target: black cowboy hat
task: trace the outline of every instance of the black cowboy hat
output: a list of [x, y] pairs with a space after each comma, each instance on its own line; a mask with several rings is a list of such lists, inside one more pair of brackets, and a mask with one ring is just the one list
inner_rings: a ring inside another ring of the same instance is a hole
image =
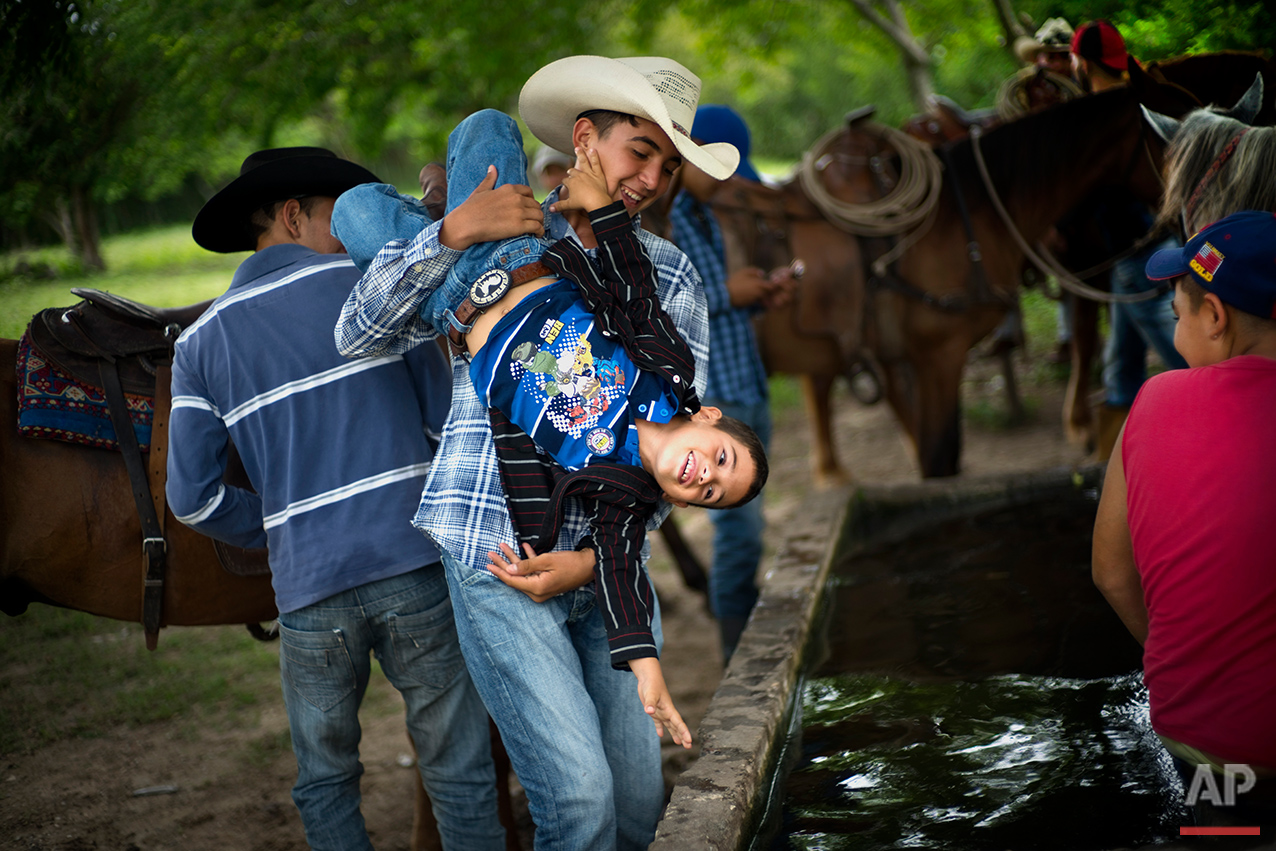
[[339, 157], [330, 150], [316, 147], [289, 147], [258, 151], [248, 156], [243, 163], [238, 177], [207, 201], [194, 220], [192, 234], [196, 243], [211, 251], [226, 253], [256, 250], [256, 245], [248, 226], [252, 212], [272, 202], [303, 196], [323, 196], [335, 198], [356, 185], [382, 182], [367, 169]]

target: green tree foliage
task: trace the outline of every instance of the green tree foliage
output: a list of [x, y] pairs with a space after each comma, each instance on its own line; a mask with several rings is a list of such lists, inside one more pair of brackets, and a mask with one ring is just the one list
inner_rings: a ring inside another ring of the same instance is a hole
[[1117, 26], [1125, 39], [1130, 53], [1142, 60], [1157, 60], [1193, 53], [1235, 50], [1271, 52], [1276, 46], [1276, 19], [1270, 2], [1262, 0], [1111, 0], [1025, 0], [1015, 3], [1016, 10], [1027, 14], [1037, 23], [1048, 17], [1062, 16], [1075, 27], [1088, 21], [1103, 18]]
[[5, 68], [0, 102], [0, 213], [21, 225], [40, 215], [57, 229], [87, 268], [101, 268], [94, 203], [102, 198], [101, 185], [113, 152], [124, 144], [123, 133], [142, 96], [141, 63], [132, 69], [116, 61], [120, 53], [116, 31], [110, 24], [111, 3], [92, 9], [87, 3], [30, 0], [7, 0], [2, 12], [0, 67]]
[[484, 105], [514, 109], [520, 85], [537, 67], [596, 42], [595, 29], [610, 19], [603, 3], [594, 17], [552, 0], [457, 0], [449, 5], [395, 0], [318, 0], [308, 3], [267, 0], [0, 0], [6, 85], [0, 93], [0, 165], [0, 217], [9, 229], [20, 229], [38, 216], [53, 223], [92, 268], [101, 266], [93, 214], [96, 206], [126, 197], [154, 198], [196, 173], [214, 187], [234, 174], [247, 151], [280, 144], [321, 144], [373, 165], [389, 143], [420, 159], [441, 156], [446, 133], [459, 117]]
[[[875, 103], [879, 121], [897, 126], [914, 111], [898, 46], [865, 18], [853, 0], [601, 0], [583, 7], [554, 0], [455, 0], [449, 3], [387, 0], [0, 0], [0, 222], [10, 235], [39, 219], [53, 222], [92, 266], [95, 240], [94, 209], [121, 199], [153, 199], [197, 177], [210, 192], [234, 175], [247, 152], [264, 146], [323, 144], [399, 183], [444, 151], [446, 133], [463, 114], [488, 105], [516, 112], [518, 90], [536, 67], [573, 53], [672, 55], [695, 70], [705, 81], [704, 100], [735, 104], [751, 122], [759, 155], [794, 159], [853, 108]], [[1276, 20], [1259, 0], [1024, 0], [1011, 5], [1037, 22], [1060, 14], [1075, 23], [1105, 15], [1120, 27], [1136, 57], [1153, 59], [1206, 50], [1267, 48], [1276, 40]], [[934, 90], [970, 109], [993, 105], [998, 85], [1014, 71], [993, 0], [900, 0], [910, 31], [929, 57]]]
[[[753, 131], [756, 149], [761, 155], [788, 159], [799, 157], [818, 137], [840, 123], [846, 112], [870, 104], [877, 106], [876, 120], [896, 127], [915, 112], [898, 47], [848, 1], [794, 0], [782, 4], [766, 0], [685, 0], [641, 36], [619, 34], [629, 47], [676, 56], [705, 79], [704, 101], [729, 102], [743, 112]], [[907, 3], [905, 8], [912, 33], [931, 56], [935, 90], [968, 108], [992, 106], [998, 86], [1016, 67], [997, 38], [1002, 29], [989, 0], [926, 0]]]

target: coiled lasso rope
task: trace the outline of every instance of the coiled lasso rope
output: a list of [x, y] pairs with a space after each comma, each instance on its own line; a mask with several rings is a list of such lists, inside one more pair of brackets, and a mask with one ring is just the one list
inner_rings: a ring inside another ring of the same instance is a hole
[[900, 159], [899, 180], [896, 186], [881, 199], [861, 204], [848, 203], [831, 195], [820, 180], [818, 173], [833, 141], [844, 131], [840, 128], [825, 134], [804, 155], [799, 170], [799, 181], [808, 197], [830, 222], [846, 232], [861, 236], [882, 237], [906, 234], [889, 252], [874, 262], [874, 271], [881, 276], [888, 266], [927, 232], [934, 218], [942, 185], [942, 170], [939, 159], [930, 147], [900, 130], [874, 124], [873, 131], [886, 141]]
[[996, 108], [998, 116], [1003, 122], [1016, 119], [1026, 114], [1030, 109], [1027, 90], [1028, 84], [1035, 81], [1045, 83], [1054, 88], [1057, 94], [1057, 102], [1064, 102], [1084, 94], [1083, 90], [1072, 80], [1047, 70], [1033, 67], [1027, 67], [1020, 70], [1001, 85], [996, 98]]

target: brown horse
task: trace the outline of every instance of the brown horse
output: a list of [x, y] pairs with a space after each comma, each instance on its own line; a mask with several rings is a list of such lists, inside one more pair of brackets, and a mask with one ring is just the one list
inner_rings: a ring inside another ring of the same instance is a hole
[[[0, 611], [16, 617], [34, 602], [69, 608], [113, 619], [141, 622], [143, 611], [142, 529], [125, 466], [120, 452], [21, 436], [17, 433], [17, 341], [0, 339], [0, 468], [5, 471], [0, 483]], [[270, 575], [238, 576], [223, 569], [211, 539], [186, 527], [167, 512], [164, 525], [167, 553], [160, 626], [254, 624], [277, 617]], [[417, 773], [411, 848], [418, 851], [442, 848], [425, 790]], [[498, 783], [503, 822], [507, 828], [507, 848], [519, 849], [507, 783]], [[493, 727], [493, 747], [506, 777], [510, 765]]]
[[[1248, 108], [1258, 110], [1246, 120], [1255, 124], [1269, 124], [1276, 120], [1276, 70], [1271, 61], [1257, 54], [1236, 51], [1186, 56], [1160, 62], [1150, 62], [1145, 68], [1130, 62], [1131, 86], [1141, 91], [1143, 104], [1150, 110], [1177, 119], [1208, 104], [1236, 104], [1249, 92], [1258, 74], [1268, 83], [1261, 97]], [[1105, 441], [1099, 439], [1089, 403], [1092, 360], [1099, 348], [1098, 329], [1099, 302], [1084, 297], [1072, 300], [1072, 364], [1063, 412], [1065, 434], [1071, 443], [1092, 448]], [[1103, 291], [1109, 288], [1106, 251], [1087, 252], [1086, 246], [1100, 243], [1102, 239], [1085, 237], [1083, 222], [1074, 224], [1068, 252], [1059, 258], [1067, 268], [1080, 271], [1099, 264], [1101, 271], [1085, 278], [1085, 283]], [[1162, 218], [1163, 232], [1175, 233], [1179, 223]], [[1105, 431], [1120, 425], [1115, 421]]]
[[[0, 493], [0, 611], [17, 616], [35, 601], [128, 621], [141, 622], [143, 602], [141, 527], [124, 464], [118, 452], [19, 436], [17, 431], [16, 340], [0, 340], [0, 469], [5, 470]], [[165, 524], [168, 568], [164, 588], [161, 625], [248, 624], [271, 620], [277, 615], [269, 576], [236, 577], [221, 567], [210, 539], [183, 526], [169, 513]]]
[[[888, 269], [875, 271], [872, 264], [893, 246], [890, 240], [856, 238], [810, 212], [812, 206], [794, 180], [777, 190], [756, 187], [742, 194], [739, 181], [726, 182], [713, 202], [728, 232], [729, 268], [745, 263], [767, 267], [800, 257], [809, 268], [791, 308], [766, 316], [760, 327], [760, 344], [772, 370], [800, 374], [807, 380], [809, 405], [819, 412], [819, 393], [858, 360], [882, 377], [885, 394], [914, 445], [922, 476], [953, 475], [960, 469], [960, 380], [969, 349], [999, 323], [1017, 288], [1025, 255], [1007, 230], [1007, 218], [1030, 246], [1089, 193], [1109, 185], [1125, 185], [1152, 204], [1158, 199], [1161, 142], [1143, 123], [1136, 93], [1129, 89], [1075, 100], [987, 131], [979, 140], [992, 188], [1008, 210], [1006, 218], [998, 214], [987, 183], [981, 179], [972, 139], [942, 146], [947, 168], [931, 225]], [[829, 145], [820, 177], [827, 191], [845, 203], [859, 203], [881, 197], [878, 182], [900, 168], [885, 144], [854, 128], [843, 128]], [[838, 475], [836, 460], [816, 456], [817, 474]], [[982, 250], [979, 262], [972, 260], [971, 242]]]

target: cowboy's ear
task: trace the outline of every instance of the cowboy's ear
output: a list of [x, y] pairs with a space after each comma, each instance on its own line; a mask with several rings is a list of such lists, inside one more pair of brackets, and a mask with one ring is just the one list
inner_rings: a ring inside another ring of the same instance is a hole
[[1181, 125], [1180, 121], [1169, 116], [1149, 110], [1146, 106], [1140, 105], [1145, 118], [1160, 138], [1167, 143], [1171, 142]]
[[301, 237], [299, 218], [301, 207], [299, 200], [290, 198], [282, 204], [276, 214], [276, 221], [281, 221], [288, 234], [295, 239]]
[[1246, 92], [1231, 109], [1220, 113], [1227, 117], [1233, 118], [1246, 124], [1250, 125], [1261, 108], [1263, 99], [1264, 83], [1261, 72], [1258, 72], [1254, 81]]
[[683, 500], [680, 500], [672, 497], [666, 493], [662, 492], [662, 497], [668, 502], [676, 507], [683, 508], [688, 507], [689, 503]]
[[581, 117], [577, 119], [573, 129], [572, 139], [574, 147], [580, 147], [587, 150], [590, 142], [596, 141], [598, 135], [598, 131], [597, 127], [591, 119], [587, 117]]

